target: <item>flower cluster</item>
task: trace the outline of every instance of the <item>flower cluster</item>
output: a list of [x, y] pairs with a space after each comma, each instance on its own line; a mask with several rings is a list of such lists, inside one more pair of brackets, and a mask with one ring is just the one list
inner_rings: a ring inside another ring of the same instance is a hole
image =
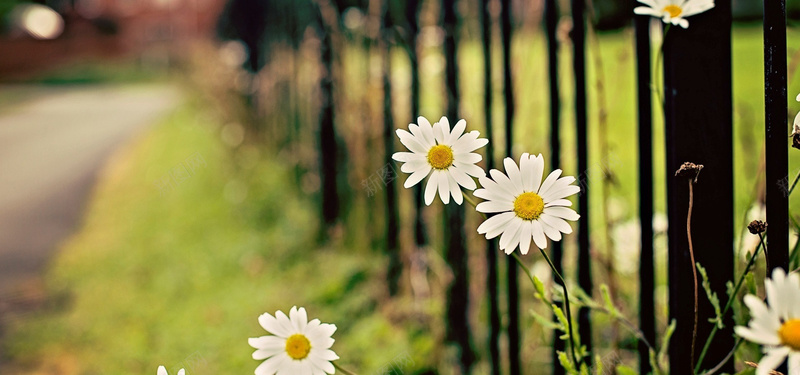
[[[392, 159], [403, 163], [401, 171], [410, 174], [403, 186], [410, 188], [429, 176], [424, 195], [426, 204], [430, 205], [438, 192], [443, 203], [448, 205], [451, 195], [454, 202], [460, 205], [463, 201], [462, 187], [468, 190], [474, 190], [474, 195], [485, 200], [476, 206], [477, 211], [486, 214], [494, 214], [480, 225], [476, 231], [490, 239], [500, 236], [499, 248], [509, 255], [518, 248], [523, 255], [528, 253], [532, 242], [540, 249], [547, 248], [547, 240], [560, 241], [563, 234], [570, 234], [573, 230], [567, 222], [578, 220], [580, 216], [570, 207], [573, 203], [565, 198], [580, 192], [580, 187], [572, 184], [577, 180], [570, 176], [561, 177], [562, 170], [554, 170], [542, 181], [544, 174], [544, 157], [524, 153], [517, 164], [511, 157], [504, 160], [505, 173], [495, 169], [491, 170], [488, 177], [484, 170], [476, 165], [483, 158], [474, 151], [488, 144], [488, 139], [479, 138], [479, 131], [466, 132], [466, 121], [461, 119], [451, 131], [449, 120], [445, 116], [432, 125], [425, 117], [418, 117], [418, 124], [410, 124], [408, 131], [402, 129], [396, 130], [400, 140], [411, 152], [396, 152]], [[475, 190], [477, 186], [473, 178], [478, 178], [481, 188]]]

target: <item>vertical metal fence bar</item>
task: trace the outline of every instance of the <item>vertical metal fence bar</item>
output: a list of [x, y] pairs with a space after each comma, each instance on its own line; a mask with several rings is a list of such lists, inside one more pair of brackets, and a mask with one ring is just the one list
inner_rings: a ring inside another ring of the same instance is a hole
[[770, 271], [778, 267], [788, 269], [789, 226], [788, 207], [788, 171], [787, 104], [787, 59], [786, 14], [785, 0], [764, 1], [763, 29], [764, 34], [765, 101], [766, 197], [768, 232], [767, 242]]
[[[575, 84], [575, 116], [577, 139], [577, 165], [582, 191], [579, 196], [580, 219], [578, 225], [578, 243], [577, 276], [579, 285], [587, 294], [591, 295], [593, 289], [590, 252], [589, 222], [590, 218], [588, 177], [586, 173], [588, 169], [588, 142], [586, 76], [585, 35], [585, 0], [571, 0], [571, 9], [573, 25], [572, 33], [573, 51], [573, 69]], [[592, 346], [591, 310], [587, 308], [580, 308], [578, 315], [578, 331], [582, 343], [591, 354]]]
[[[639, 324], [645, 338], [651, 343], [655, 343], [655, 302], [654, 295], [655, 283], [653, 248], [653, 228], [652, 224], [653, 210], [652, 112], [651, 71], [650, 16], [635, 16], [636, 59], [637, 65], [638, 130], [639, 186], [639, 210], [641, 241], [640, 267], [639, 272], [640, 281], [639, 294]], [[649, 374], [652, 370], [649, 360], [649, 348], [641, 341], [638, 348], [640, 374]]]
[[[486, 247], [487, 277], [487, 286], [489, 317], [489, 334], [488, 341], [490, 358], [491, 375], [501, 375], [500, 347], [499, 342], [501, 324], [499, 307], [498, 264], [498, 251], [497, 239], [487, 240]], [[484, 65], [484, 109], [486, 133], [486, 137], [489, 141], [486, 150], [487, 157], [486, 162], [487, 170], [495, 169], [494, 156], [494, 145], [492, 111], [493, 98], [491, 53], [492, 21], [488, 9], [490, 0], [479, 0], [480, 16], [482, 28]]]
[[[707, 320], [714, 316], [714, 310], [700, 287], [699, 290], [698, 325], [694, 356], [691, 350], [694, 318], [694, 288], [687, 233], [687, 219], [689, 196], [688, 179], [673, 176], [681, 164], [688, 161], [705, 165], [693, 190], [693, 204], [691, 228], [695, 260], [706, 267], [711, 288], [718, 296], [723, 307], [727, 300], [725, 282], [733, 279], [733, 201], [732, 75], [731, 64], [731, 2], [720, 1], [709, 11], [689, 18], [689, 28], [672, 26], [665, 37], [664, 58], [665, 106], [667, 204], [669, 216], [669, 300], [670, 318], [677, 320], [677, 327], [669, 349], [671, 374], [689, 374], [693, 372], [693, 360], [699, 354], [712, 327]], [[732, 318], [728, 317], [723, 330], [716, 335], [701, 367], [707, 369], [719, 363], [733, 347]], [[719, 371], [733, 373], [733, 365], [730, 361]]]
[[[392, 108], [391, 81], [391, 46], [389, 42], [388, 16], [388, 0], [382, 0], [381, 5], [381, 29], [380, 44], [382, 63], [383, 108], [384, 122], [383, 135], [386, 165], [391, 165], [395, 139]], [[387, 274], [389, 294], [394, 297], [399, 291], [399, 283], [402, 272], [402, 265], [398, 240], [399, 233], [398, 229], [399, 215], [396, 185], [395, 180], [386, 181], [386, 193], [385, 197], [386, 209], [386, 248], [389, 258]]]
[[[511, 67], [511, 0], [501, 0], [501, 27], [505, 104], [505, 155], [512, 158], [513, 132], [513, 119], [515, 108]], [[507, 264], [508, 313], [509, 321], [508, 325], [509, 353], [509, 367], [511, 375], [521, 375], [519, 311], [518, 269], [514, 257], [506, 257]]]
[[[420, 79], [418, 49], [419, 25], [419, 16], [421, 0], [408, 0], [406, 4], [406, 16], [409, 27], [409, 43], [408, 50], [411, 68], [411, 122], [416, 122], [417, 117], [420, 116]], [[415, 206], [414, 217], [414, 234], [416, 247], [416, 251], [425, 246], [427, 242], [426, 233], [422, 214], [424, 205], [423, 190], [423, 184], [419, 184], [414, 187]]]
[[[447, 291], [447, 339], [456, 344], [459, 351], [460, 374], [470, 374], [474, 358], [468, 321], [469, 301], [469, 281], [468, 256], [464, 232], [464, 206], [452, 203], [445, 205], [446, 231], [446, 258], [453, 274], [453, 279]], [[457, 43], [458, 19], [456, 13], [456, 0], [442, 0], [442, 16], [445, 33], [444, 48], [446, 66], [445, 71], [447, 98], [447, 117], [454, 123], [458, 121], [460, 96], [458, 82], [457, 55]]]
[[[545, 0], [544, 17], [544, 23], [547, 40], [548, 60], [549, 93], [550, 107], [550, 147], [551, 151], [550, 160], [551, 171], [561, 167], [560, 119], [560, 100], [558, 54], [559, 46], [557, 35], [557, 30], [559, 15], [557, 0]], [[553, 368], [552, 375], [563, 375], [565, 371], [559, 362], [557, 352], [565, 350], [565, 342], [559, 338], [562, 332], [553, 330], [553, 344], [551, 358]], [[552, 241], [552, 260], [559, 273], [563, 273], [562, 261], [563, 257], [563, 247], [561, 241]]]

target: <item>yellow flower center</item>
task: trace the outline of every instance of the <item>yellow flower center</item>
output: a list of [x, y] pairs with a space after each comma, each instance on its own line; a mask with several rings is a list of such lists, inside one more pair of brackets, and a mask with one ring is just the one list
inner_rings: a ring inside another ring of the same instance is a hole
[[800, 351], [800, 319], [792, 319], [783, 323], [781, 327], [778, 332], [779, 337], [781, 340], [782, 344], [789, 347], [795, 351]]
[[514, 204], [514, 211], [517, 216], [524, 220], [528, 220], [529, 221], [538, 219], [544, 209], [544, 203], [542, 198], [538, 194], [531, 192], [525, 192], [516, 197]]
[[444, 145], [436, 145], [431, 148], [428, 153], [427, 158], [428, 162], [434, 169], [438, 169], [440, 170], [449, 168], [453, 163], [454, 159], [454, 155], [451, 147]]
[[294, 334], [287, 339], [285, 349], [287, 353], [292, 359], [299, 360], [305, 359], [308, 355], [311, 349], [311, 346], [309, 341], [304, 335], [300, 334]]
[[664, 7], [662, 11], [663, 11], [670, 14], [671, 18], [675, 18], [679, 16], [683, 13], [683, 11], [681, 7], [677, 5], [666, 5], [668, 6]]

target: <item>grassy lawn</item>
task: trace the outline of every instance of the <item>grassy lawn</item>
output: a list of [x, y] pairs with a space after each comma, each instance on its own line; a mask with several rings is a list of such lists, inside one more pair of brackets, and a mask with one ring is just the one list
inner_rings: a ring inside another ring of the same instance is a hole
[[[355, 192], [344, 238], [335, 238], [322, 247], [317, 243], [318, 217], [312, 190], [295, 184], [292, 155], [245, 144], [234, 152], [220, 141], [220, 120], [209, 113], [204, 102], [193, 99], [151, 130], [128, 145], [107, 164], [81, 230], [67, 242], [47, 273], [48, 290], [56, 303], [10, 329], [4, 350], [15, 363], [12, 371], [69, 374], [153, 373], [161, 363], [172, 372], [185, 366], [190, 374], [250, 373], [256, 366], [246, 339], [264, 334], [256, 319], [263, 312], [287, 311], [294, 305], [307, 307], [310, 316], [338, 325], [335, 348], [343, 365], [368, 375], [398, 356], [410, 355], [415, 362], [406, 372], [450, 362], [453, 353], [435, 344], [442, 334], [442, 295], [422, 301], [387, 300], [383, 286], [385, 262], [379, 246], [357, 236], [363, 227], [367, 232], [381, 228], [380, 211], [368, 213], [380, 200]], [[609, 141], [618, 182], [610, 192], [620, 222], [636, 218], [636, 135], [632, 32], [626, 31], [601, 35], [600, 42], [609, 107]], [[739, 26], [734, 34], [734, 71], [736, 210], [738, 217], [750, 206], [761, 153], [763, 104], [761, 28], [754, 26]], [[547, 80], [542, 36], [522, 35], [514, 41], [518, 106], [516, 151], [548, 154]], [[483, 129], [480, 45], [470, 41], [461, 48], [462, 109], [472, 128]], [[569, 46], [562, 47], [564, 173], [577, 175], [574, 159]], [[378, 156], [364, 162], [354, 146], [353, 122], [347, 121], [359, 108], [344, 96], [340, 127], [355, 165], [351, 175], [368, 175], [380, 165]], [[423, 115], [436, 119], [442, 111], [444, 92], [435, 66], [423, 67]], [[550, 335], [527, 316], [524, 358], [529, 366], [549, 363], [549, 350], [544, 339]], [[481, 269], [476, 267], [474, 283], [476, 350], [483, 353], [485, 335]], [[655, 168], [657, 211], [664, 212], [664, 180], [671, 171]], [[653, 141], [656, 165], [663, 165], [663, 127], [658, 120]], [[478, 235], [468, 231], [474, 265], [482, 259], [483, 243]], [[596, 93], [592, 88], [590, 100], [591, 140], [597, 142]], [[600, 194], [594, 194], [592, 223], [598, 229], [603, 222]], [[397, 126], [406, 125], [407, 101], [398, 90]], [[346, 65], [345, 80], [357, 83], [365, 65]], [[502, 123], [501, 80], [496, 76], [496, 128]], [[404, 56], [398, 51], [395, 66], [400, 77], [408, 70]], [[621, 296], [633, 306], [634, 285], [626, 285]], [[792, 99], [800, 86], [792, 71], [789, 92]], [[604, 163], [593, 143], [592, 161], [599, 168]], [[800, 155], [792, 152], [791, 170], [800, 167]], [[356, 98], [364, 88], [354, 83], [348, 95]], [[601, 336], [607, 333], [601, 316], [596, 318]], [[594, 243], [606, 236], [600, 229], [592, 234]], [[407, 208], [403, 212], [403, 225], [409, 224]], [[590, 70], [590, 88], [598, 73]], [[659, 308], [665, 312], [663, 289]], [[799, 34], [792, 28], [789, 43]], [[172, 180], [168, 189], [157, 184]], [[530, 293], [529, 285], [523, 283], [523, 293]], [[574, 236], [566, 240], [573, 250]], [[187, 171], [180, 179], [171, 174]], [[524, 309], [534, 306], [529, 298]]]

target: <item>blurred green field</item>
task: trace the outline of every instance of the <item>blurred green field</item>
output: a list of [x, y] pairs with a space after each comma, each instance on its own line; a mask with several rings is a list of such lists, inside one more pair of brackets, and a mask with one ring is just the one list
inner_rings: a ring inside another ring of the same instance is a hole
[[[334, 347], [344, 366], [366, 375], [399, 356], [410, 355], [415, 363], [403, 373], [415, 373], [428, 367], [439, 367], [440, 374], [449, 374], [454, 353], [438, 344], [443, 334], [441, 290], [448, 278], [436, 245], [428, 256], [433, 281], [432, 295], [425, 299], [386, 299], [381, 233], [382, 195], [370, 197], [361, 190], [360, 179], [383, 165], [382, 156], [366, 154], [360, 141], [379, 142], [377, 135], [378, 124], [361, 123], [360, 104], [372, 87], [362, 84], [366, 63], [362, 49], [352, 47], [343, 52], [343, 80], [348, 83], [339, 101], [338, 127], [354, 165], [347, 172], [353, 194], [342, 230], [321, 247], [317, 239], [319, 224], [312, 177], [299, 186], [295, 180], [293, 155], [248, 142], [233, 151], [220, 138], [223, 121], [205, 100], [195, 97], [110, 160], [98, 186], [83, 226], [67, 243], [48, 271], [47, 285], [55, 303], [11, 328], [4, 349], [19, 373], [97, 374], [154, 372], [159, 364], [173, 372], [185, 366], [190, 374], [249, 373], [259, 364], [251, 358], [247, 338], [264, 334], [256, 319], [259, 314], [304, 305], [312, 316], [339, 326]], [[636, 135], [632, 31], [602, 34], [600, 40], [609, 108], [609, 141], [618, 183], [611, 192], [616, 227], [636, 218]], [[763, 135], [762, 36], [760, 26], [739, 25], [734, 32], [734, 123], [737, 219], [750, 207], [758, 173]], [[547, 83], [544, 40], [540, 33], [524, 33], [514, 40], [515, 77], [518, 105], [515, 155], [525, 152], [548, 154]], [[461, 43], [460, 64], [463, 115], [471, 128], [483, 129], [481, 47], [476, 41]], [[483, 239], [469, 229], [474, 310], [471, 315], [477, 353], [485, 360], [486, 321], [483, 303]], [[439, 51], [427, 46], [423, 66], [422, 115], [437, 119], [443, 111], [444, 91]], [[574, 158], [569, 45], [561, 50], [565, 174], [577, 175]], [[523, 351], [526, 369], [549, 364], [549, 332], [536, 325], [532, 317], [524, 313], [526, 330]], [[393, 57], [397, 126], [409, 123], [407, 89], [408, 62], [399, 47]], [[165, 192], [155, 184], [195, 154], [206, 163], [189, 178]], [[597, 150], [597, 104], [594, 80], [598, 73], [590, 69], [590, 118], [592, 149], [590, 165], [601, 167], [605, 163]], [[601, 194], [592, 194], [592, 243], [602, 244], [604, 239]], [[635, 316], [635, 283], [623, 283], [619, 298], [625, 313]], [[404, 246], [410, 246], [410, 191], [401, 192]], [[664, 180], [672, 172], [657, 167], [654, 171], [658, 212], [664, 212]], [[604, 317], [595, 317], [600, 356], [606, 355], [610, 329]], [[653, 143], [656, 165], [663, 165], [663, 128], [657, 120]], [[502, 122], [502, 79], [495, 71], [496, 129]], [[434, 244], [440, 236], [436, 218], [441, 203], [427, 210]], [[664, 272], [659, 273], [659, 311], [664, 325], [666, 295]], [[800, 88], [796, 75], [790, 72], [790, 99]], [[800, 168], [800, 155], [791, 152], [791, 171]], [[575, 247], [573, 235], [566, 240], [569, 260]], [[523, 311], [537, 307], [530, 297], [524, 299]], [[478, 215], [468, 215], [468, 228], [477, 227]], [[531, 294], [531, 286], [522, 282], [522, 296]], [[475, 373], [486, 373], [486, 363], [481, 361]], [[600, 183], [599, 168], [589, 182]], [[800, 33], [791, 28], [789, 45]], [[528, 256], [538, 273], [537, 256]], [[633, 277], [629, 272], [620, 270], [618, 277]], [[620, 359], [631, 360], [630, 353], [622, 352]], [[493, 135], [501, 143], [502, 131]]]

